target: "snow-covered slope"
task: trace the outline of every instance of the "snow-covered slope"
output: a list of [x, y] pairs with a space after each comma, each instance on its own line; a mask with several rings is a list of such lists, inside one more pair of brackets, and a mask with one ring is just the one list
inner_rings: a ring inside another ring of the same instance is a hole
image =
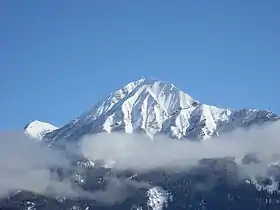
[[39, 139], [40, 140], [42, 139], [44, 135], [57, 129], [58, 129], [57, 127], [49, 123], [43, 122], [36, 120], [30, 123], [25, 126], [25, 132], [33, 138]]
[[56, 141], [60, 139], [69, 140], [74, 140], [79, 138], [86, 134], [102, 132], [111, 132], [119, 130], [129, 133], [143, 131], [152, 137], [159, 133], [164, 133], [174, 138], [182, 139], [186, 138], [191, 139], [205, 139], [218, 135], [222, 132], [226, 132], [238, 127], [244, 127], [252, 125], [261, 124], [266, 122], [278, 120], [279, 116], [271, 112], [265, 110], [247, 109], [236, 110], [219, 108], [214, 106], [203, 104], [196, 100], [186, 93], [180, 90], [172, 84], [162, 81], [145, 79], [141, 79], [130, 83], [115, 92], [110, 94], [107, 98], [101, 101], [88, 111], [79, 117], [60, 128], [46, 135], [46, 141]]

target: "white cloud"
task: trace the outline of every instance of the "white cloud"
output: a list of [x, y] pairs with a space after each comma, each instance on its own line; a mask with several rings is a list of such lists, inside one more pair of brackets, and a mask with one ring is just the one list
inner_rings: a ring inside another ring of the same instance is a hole
[[265, 127], [255, 127], [247, 131], [243, 130], [239, 130], [214, 138], [200, 142], [170, 139], [164, 136], [158, 136], [153, 140], [141, 135], [135, 134], [113, 133], [110, 134], [104, 133], [85, 137], [81, 140], [80, 149], [84, 156], [92, 160], [96, 160], [100, 159], [110, 161], [114, 160], [114, 168], [122, 170], [127, 169], [138, 171], [145, 171], [157, 168], [184, 168], [195, 165], [200, 159], [207, 158], [212, 158], [235, 157], [236, 161], [240, 162], [244, 155], [250, 153], [256, 153], [262, 159], [262, 163], [253, 166], [249, 166], [244, 169], [255, 173], [263, 173], [264, 169], [272, 160], [274, 154], [279, 154], [280, 144], [279, 138], [280, 130], [280, 123], [275, 123]]
[[51, 194], [72, 196], [76, 194], [71, 185], [69, 180], [60, 181], [53, 176], [50, 171], [50, 167], [58, 167], [65, 168], [69, 167], [69, 163], [65, 157], [60, 152], [52, 150], [31, 139], [24, 134], [19, 132], [1, 132], [0, 135], [0, 196], [5, 196], [12, 192], [19, 190], [26, 190], [43, 194]]
[[[266, 127], [256, 127], [248, 131], [240, 130], [215, 138], [199, 142], [170, 139], [164, 136], [158, 136], [153, 140], [141, 135], [134, 134], [114, 133], [109, 134], [103, 133], [85, 137], [80, 140], [78, 145], [69, 145], [68, 149], [73, 152], [77, 153], [81, 153], [86, 157], [92, 160], [96, 160], [100, 159], [109, 161], [114, 160], [114, 168], [121, 170], [129, 169], [138, 172], [145, 172], [155, 168], [178, 169], [186, 169], [190, 166], [196, 165], [199, 160], [205, 158], [221, 158], [230, 156], [235, 157], [237, 162], [241, 160], [246, 153], [255, 153], [261, 158], [262, 163], [244, 166], [242, 172], [246, 175], [264, 174], [269, 163], [275, 161], [275, 154], [279, 154], [280, 144], [279, 138], [280, 130], [280, 123], [275, 123]], [[51, 149], [28, 137], [24, 134], [17, 132], [0, 132], [0, 196], [5, 196], [14, 191], [19, 190], [26, 190], [42, 194], [64, 196], [80, 196], [105, 202], [109, 204], [120, 202], [128, 196], [130, 187], [150, 188], [151, 187], [148, 183], [107, 177], [108, 183], [104, 189], [91, 192], [73, 186], [70, 180], [66, 179], [61, 181], [52, 174], [49, 169], [56, 166], [65, 169], [69, 169], [70, 163], [62, 152]]]

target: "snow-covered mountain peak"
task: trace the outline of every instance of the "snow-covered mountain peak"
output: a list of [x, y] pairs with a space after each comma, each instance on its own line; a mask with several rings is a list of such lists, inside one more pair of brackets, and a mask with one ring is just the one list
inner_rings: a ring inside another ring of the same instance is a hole
[[[132, 109], [133, 106], [139, 103], [149, 103], [153, 102], [159, 107], [168, 115], [170, 115], [179, 109], [184, 109], [188, 108], [194, 104], [198, 104], [199, 102], [195, 100], [190, 96], [173, 85], [173, 84], [158, 80], [142, 78], [141, 79], [129, 83], [122, 88], [110, 94], [105, 100], [101, 101], [89, 111], [83, 114], [81, 118], [85, 118], [85, 120], [98, 118], [100, 116], [105, 114], [111, 110], [119, 106], [123, 107], [124, 111], [130, 111], [127, 109]], [[143, 100], [147, 99], [148, 101]]]
[[279, 116], [271, 112], [264, 110], [246, 109], [236, 110], [220, 108], [206, 104], [202, 104], [172, 84], [164, 81], [151, 79], [142, 78], [131, 82], [116, 91], [111, 93], [103, 100], [99, 102], [87, 112], [60, 128], [46, 135], [47, 141], [55, 141], [61, 139], [78, 139], [84, 135], [101, 132], [125, 131], [126, 133], [139, 132], [143, 131], [152, 137], [158, 133], [164, 133], [174, 138], [181, 139], [206, 139], [234, 129], [240, 127], [244, 127], [256, 124], [261, 124], [270, 121], [278, 120]]
[[49, 123], [36, 120], [35, 120], [25, 126], [25, 132], [33, 138], [39, 139], [39, 140], [43, 138], [44, 135], [57, 129], [58, 129], [57, 127]]

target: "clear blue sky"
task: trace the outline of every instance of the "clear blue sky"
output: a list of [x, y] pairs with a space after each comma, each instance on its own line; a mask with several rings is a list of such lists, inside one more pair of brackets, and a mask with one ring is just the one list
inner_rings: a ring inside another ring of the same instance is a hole
[[0, 5], [0, 72], [0, 130], [19, 129], [32, 120], [48, 121], [58, 125], [65, 123], [88, 109], [96, 102], [130, 81], [138, 79], [143, 76], [169, 81], [201, 102], [221, 107], [240, 108], [256, 108], [269, 109], [280, 114], [280, 101], [279, 96], [280, 82], [280, 0], [274, 0], [160, 0], [86, 0], [82, 1], [30, 0], [25, 1], [15, 0], [1, 0]]

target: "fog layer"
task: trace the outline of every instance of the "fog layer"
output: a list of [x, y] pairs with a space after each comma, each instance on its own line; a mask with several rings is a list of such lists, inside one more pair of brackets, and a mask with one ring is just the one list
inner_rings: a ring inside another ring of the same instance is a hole
[[247, 168], [255, 173], [261, 173], [266, 166], [276, 160], [276, 154], [279, 154], [280, 144], [279, 138], [280, 130], [280, 123], [275, 123], [265, 127], [254, 127], [249, 130], [237, 130], [233, 132], [225, 134], [221, 136], [201, 141], [178, 140], [169, 138], [165, 136], [157, 136], [152, 140], [146, 136], [134, 134], [114, 133], [109, 134], [105, 133], [84, 137], [80, 142], [80, 149], [83, 155], [89, 159], [94, 160], [102, 159], [113, 165], [117, 169], [124, 170], [126, 169], [138, 171], [146, 171], [157, 168], [187, 168], [196, 164], [199, 160], [207, 158], [213, 158], [234, 157], [237, 163], [241, 163], [244, 156], [249, 153], [254, 153], [262, 160], [262, 164], [256, 164]]

